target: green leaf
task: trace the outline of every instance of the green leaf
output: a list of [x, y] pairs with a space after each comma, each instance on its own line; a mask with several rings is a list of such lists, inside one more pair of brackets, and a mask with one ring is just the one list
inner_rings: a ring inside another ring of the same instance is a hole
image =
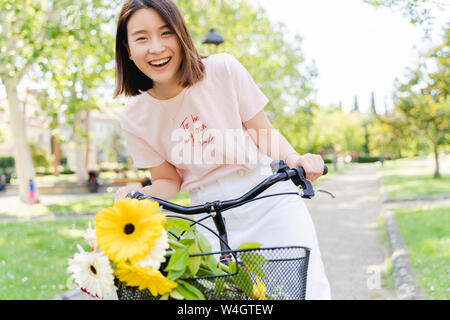
[[266, 281], [267, 277], [264, 271], [261, 267], [262, 264], [266, 264], [269, 263], [262, 255], [252, 252], [246, 252], [241, 255], [241, 258], [244, 265], [249, 271], [253, 273], [260, 278], [265, 279]]
[[[192, 275], [195, 276], [198, 271], [200, 267], [202, 257], [201, 256], [198, 256], [194, 257], [189, 257], [188, 265], [187, 266]], [[198, 254], [201, 253], [201, 252], [198, 246], [195, 243], [190, 246], [188, 251], [190, 255]]]
[[208, 240], [202, 233], [198, 232], [197, 231], [196, 236], [197, 242], [200, 249], [202, 253], [209, 253], [213, 250], [212, 249], [211, 245]]
[[237, 269], [237, 274], [233, 276], [232, 277], [234, 283], [237, 288], [244, 292], [247, 296], [252, 296], [253, 292], [253, 283], [251, 279], [250, 274], [241, 267], [237, 267], [235, 262], [231, 262], [229, 263], [230, 269], [236, 272]]
[[175, 288], [169, 293], [170, 297], [175, 299], [177, 300], [181, 300], [185, 299], [184, 295], [182, 295], [178, 289], [178, 287]]
[[178, 292], [184, 296], [187, 300], [205, 300], [205, 298], [202, 292], [192, 285], [187, 282], [182, 280], [178, 280], [177, 282], [178, 286], [177, 285]]
[[218, 268], [217, 264], [218, 264], [216, 260], [213, 255], [206, 255], [208, 256], [204, 256], [205, 262], [209, 269], [216, 273], [217, 268]]
[[183, 248], [177, 248], [175, 252], [170, 259], [170, 260], [165, 270], [166, 271], [179, 271], [183, 270], [187, 267], [187, 263], [189, 258], [189, 254], [187, 249]]
[[188, 248], [194, 244], [195, 244], [195, 240], [193, 239], [183, 239], [178, 242], [184, 245], [184, 246]]
[[178, 279], [183, 276], [186, 270], [187, 269], [181, 269], [183, 270], [173, 271], [172, 270], [168, 272], [167, 277], [169, 280], [174, 281]]
[[181, 231], [187, 231], [191, 229], [189, 222], [186, 221], [181, 219], [173, 218], [168, 218], [164, 226], [166, 230], [169, 230], [174, 227], [178, 230]]
[[236, 250], [251, 249], [257, 249], [261, 247], [261, 245], [262, 244], [253, 242], [249, 242], [247, 243], [242, 244], [236, 248], [238, 249]]

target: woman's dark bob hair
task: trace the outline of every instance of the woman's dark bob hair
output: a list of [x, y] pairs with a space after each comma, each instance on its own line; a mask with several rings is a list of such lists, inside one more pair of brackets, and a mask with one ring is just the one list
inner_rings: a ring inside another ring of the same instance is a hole
[[153, 81], [146, 75], [140, 71], [129, 57], [127, 30], [127, 24], [132, 14], [138, 10], [152, 8], [156, 10], [159, 14], [168, 24], [177, 37], [180, 43], [182, 55], [182, 62], [180, 66], [181, 72], [179, 83], [182, 87], [188, 87], [193, 85], [204, 78], [205, 68], [200, 55], [195, 47], [185, 22], [176, 4], [171, 0], [127, 0], [122, 7], [118, 19], [116, 37], [115, 51], [116, 71], [116, 86], [114, 94], [114, 98], [123, 93], [127, 96], [135, 96], [153, 87]]

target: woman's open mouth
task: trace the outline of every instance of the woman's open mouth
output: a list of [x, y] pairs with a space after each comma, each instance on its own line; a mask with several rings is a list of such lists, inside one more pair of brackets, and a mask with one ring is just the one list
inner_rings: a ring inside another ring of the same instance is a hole
[[170, 57], [162, 59], [150, 61], [149, 64], [153, 69], [160, 70], [164, 69], [169, 63], [171, 61], [171, 57]]

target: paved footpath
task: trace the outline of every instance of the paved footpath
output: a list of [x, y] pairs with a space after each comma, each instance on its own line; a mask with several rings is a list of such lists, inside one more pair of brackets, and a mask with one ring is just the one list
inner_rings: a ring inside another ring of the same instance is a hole
[[359, 164], [332, 178], [319, 182], [317, 187], [333, 192], [337, 197], [333, 199], [324, 193], [317, 193], [314, 199], [305, 201], [309, 209], [315, 225], [326, 273], [329, 279], [331, 287], [332, 299], [341, 300], [396, 299], [394, 291], [380, 288], [380, 270], [384, 265], [385, 258], [389, 255], [387, 245], [381, 244], [382, 232], [378, 227], [382, 207], [378, 190], [376, 174], [378, 163], [374, 164]]

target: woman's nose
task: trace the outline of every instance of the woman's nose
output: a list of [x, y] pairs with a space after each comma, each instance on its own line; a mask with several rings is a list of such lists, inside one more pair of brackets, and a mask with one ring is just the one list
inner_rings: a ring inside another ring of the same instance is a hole
[[149, 51], [150, 54], [156, 54], [161, 53], [164, 49], [164, 47], [161, 42], [162, 41], [154, 40], [150, 42]]

